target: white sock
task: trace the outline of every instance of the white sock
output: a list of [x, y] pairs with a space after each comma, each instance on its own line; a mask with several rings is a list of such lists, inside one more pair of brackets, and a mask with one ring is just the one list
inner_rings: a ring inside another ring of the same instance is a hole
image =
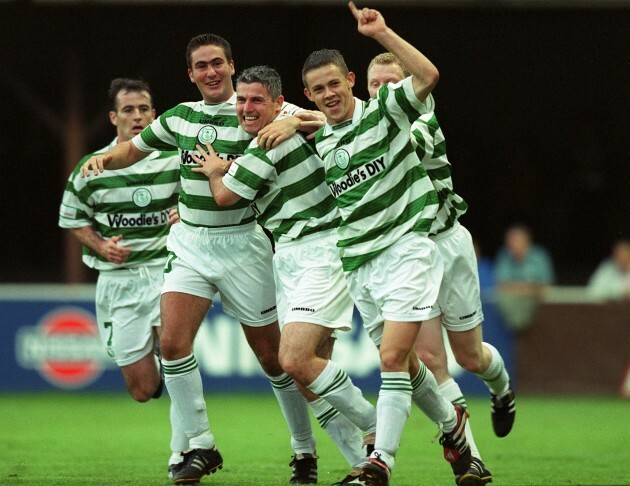
[[168, 462], [168, 466], [182, 463], [184, 459], [184, 457], [181, 452], [172, 452]]
[[307, 401], [300, 392], [292, 378], [284, 372], [283, 374], [275, 377], [268, 376], [274, 393], [280, 406], [283, 415], [291, 433], [291, 445], [295, 454], [304, 453], [315, 454], [315, 439], [312, 431]]
[[429, 419], [436, 423], [441, 423], [445, 431], [450, 431], [455, 428], [457, 421], [457, 416], [452, 403], [441, 394], [434, 376], [432, 372], [419, 360], [420, 369], [417, 375], [411, 379], [413, 403], [421, 409]]
[[476, 375], [481, 378], [492, 393], [496, 395], [500, 395], [508, 391], [509, 387], [509, 376], [505, 367], [504, 362], [498, 350], [493, 346], [485, 342], [481, 344], [491, 350], [492, 360], [487, 370], [482, 373]]
[[[459, 386], [453, 378], [450, 378], [439, 386], [439, 389], [446, 399], [455, 404], [459, 404], [463, 406], [467, 409], [467, 404]], [[472, 456], [480, 460], [483, 460], [474, 440], [469, 418], [466, 423], [465, 428], [465, 433], [467, 441], [470, 447]]]
[[210, 428], [204, 397], [201, 377], [195, 357], [191, 354], [187, 357], [172, 361], [162, 360], [165, 376], [165, 383], [173, 405], [189, 440], [189, 446], [194, 449], [210, 449], [215, 447], [215, 440]]
[[349, 464], [353, 468], [366, 460], [362, 444], [363, 439], [361, 430], [342, 414], [338, 411], [323, 398], [319, 398], [309, 404], [309, 405], [315, 417], [318, 421], [321, 427], [336, 445], [337, 447]]
[[[172, 453], [179, 455], [189, 449], [189, 440], [184, 430], [182, 421], [177, 413], [173, 402], [171, 402], [170, 411], [170, 419], [172, 435], [171, 434], [170, 446]], [[174, 462], [169, 462], [169, 464], [179, 463], [181, 461], [176, 461]]]
[[323, 398], [335, 408], [344, 415], [365, 434], [370, 434], [376, 430], [376, 410], [374, 406], [363, 397], [361, 390], [355, 387], [345, 371], [339, 368], [337, 364], [329, 360], [322, 373], [307, 387], [315, 394]]
[[399, 447], [405, 425], [410, 413], [412, 399], [411, 395], [412, 389], [408, 372], [381, 372], [381, 386], [377, 403], [377, 421], [375, 449], [371, 457], [377, 457], [382, 461], [386, 463], [390, 470], [394, 467], [396, 453]]

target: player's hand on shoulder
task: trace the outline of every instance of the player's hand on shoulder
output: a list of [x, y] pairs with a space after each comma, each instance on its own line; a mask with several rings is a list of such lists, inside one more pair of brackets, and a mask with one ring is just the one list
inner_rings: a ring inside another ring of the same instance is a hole
[[257, 138], [258, 147], [268, 150], [277, 147], [279, 144], [293, 136], [299, 128], [301, 121], [294, 115], [290, 115], [269, 124], [259, 131]]
[[303, 110], [296, 113], [295, 116], [300, 120], [299, 131], [307, 135], [306, 138], [310, 140], [310, 139], [314, 138], [317, 131], [323, 127], [326, 120], [325, 116], [322, 112], [313, 110]]
[[104, 171], [111, 160], [112, 156], [108, 154], [101, 154], [92, 156], [82, 165], [81, 170], [81, 177], [88, 177], [92, 174], [96, 176]]

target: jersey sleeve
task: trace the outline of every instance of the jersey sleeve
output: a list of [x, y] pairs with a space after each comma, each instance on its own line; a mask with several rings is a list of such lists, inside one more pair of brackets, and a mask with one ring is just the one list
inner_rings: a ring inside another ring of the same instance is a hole
[[59, 210], [59, 215], [58, 224], [61, 228], [72, 229], [79, 228], [92, 225], [93, 211], [90, 201], [90, 196], [91, 192], [88, 184], [89, 178], [81, 177], [80, 169], [84, 163], [93, 154], [89, 154], [80, 161], [69, 177], [63, 195]]
[[143, 152], [152, 152], [157, 150], [164, 151], [168, 151], [177, 150], [177, 141], [174, 132], [169, 125], [176, 120], [176, 108], [165, 112], [156, 119], [139, 134], [132, 139], [132, 142], [137, 149]]
[[418, 100], [413, 89], [413, 82], [411, 76], [396, 83], [388, 83], [381, 87], [377, 96], [378, 101], [381, 108], [391, 120], [395, 124], [404, 129], [409, 129], [414, 122], [422, 115], [434, 111], [435, 102], [431, 94], [423, 101]]

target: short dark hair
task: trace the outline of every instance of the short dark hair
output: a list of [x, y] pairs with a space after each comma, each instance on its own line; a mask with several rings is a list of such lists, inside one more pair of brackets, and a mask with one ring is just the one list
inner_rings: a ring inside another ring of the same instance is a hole
[[111, 81], [108, 93], [108, 97], [111, 111], [117, 111], [117, 96], [120, 91], [137, 92], [147, 92], [149, 96], [152, 108], [153, 106], [153, 96], [149, 84], [143, 80], [126, 78], [116, 78]]
[[186, 59], [188, 68], [192, 69], [192, 52], [200, 47], [208, 45], [214, 45], [220, 47], [223, 51], [228, 62], [232, 61], [232, 52], [230, 43], [227, 40], [220, 36], [215, 34], [201, 34], [190, 39], [186, 49]]
[[302, 69], [302, 79], [304, 86], [308, 89], [305, 78], [306, 74], [310, 71], [329, 64], [334, 64], [339, 68], [344, 76], [348, 74], [349, 70], [341, 53], [335, 49], [320, 49], [322, 50], [315, 51], [311, 53], [305, 62]]
[[282, 95], [282, 83], [281, 78], [277, 71], [270, 67], [261, 65], [248, 68], [241, 73], [237, 78], [236, 85], [240, 83], [250, 84], [253, 83], [259, 83], [266, 87], [273, 99], [275, 100]]

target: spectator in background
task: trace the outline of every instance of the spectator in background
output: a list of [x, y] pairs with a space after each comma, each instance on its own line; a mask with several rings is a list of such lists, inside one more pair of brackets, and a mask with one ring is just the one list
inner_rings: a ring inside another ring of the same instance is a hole
[[507, 325], [514, 330], [522, 330], [530, 324], [538, 301], [545, 286], [553, 283], [555, 278], [553, 264], [550, 256], [546, 249], [533, 243], [532, 233], [528, 227], [521, 223], [510, 226], [505, 232], [504, 247], [500, 249], [495, 262], [495, 275], [497, 286], [497, 303]]
[[611, 256], [600, 263], [600, 264], [590, 278], [588, 284], [588, 290], [594, 296], [608, 300], [617, 300], [630, 299], [630, 239], [624, 238], [616, 241], [612, 248]]

